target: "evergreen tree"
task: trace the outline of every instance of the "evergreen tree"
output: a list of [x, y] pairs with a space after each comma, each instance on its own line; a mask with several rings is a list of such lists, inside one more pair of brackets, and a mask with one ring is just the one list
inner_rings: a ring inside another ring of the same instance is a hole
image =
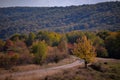
[[31, 32], [30, 34], [29, 32], [29, 36], [26, 42], [27, 44], [27, 46], [31, 46], [35, 38], [35, 34]]

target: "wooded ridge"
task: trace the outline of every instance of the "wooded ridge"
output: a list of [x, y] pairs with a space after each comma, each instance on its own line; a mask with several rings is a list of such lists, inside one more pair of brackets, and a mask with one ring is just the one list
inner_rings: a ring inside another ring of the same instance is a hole
[[52, 31], [61, 32], [64, 27], [65, 32], [71, 31], [74, 30], [111, 30], [113, 31], [120, 30], [120, 2], [116, 1], [117, 2], [107, 2], [95, 4], [89, 5], [74, 6], [64, 7], [16, 7], [0, 8], [0, 38], [4, 39], [10, 36], [15, 33], [24, 33], [35, 32], [41, 30], [48, 30]]

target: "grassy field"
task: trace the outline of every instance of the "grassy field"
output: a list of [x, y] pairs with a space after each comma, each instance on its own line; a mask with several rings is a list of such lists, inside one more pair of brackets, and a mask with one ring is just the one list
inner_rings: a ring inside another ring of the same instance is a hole
[[82, 67], [77, 67], [72, 69], [66, 70], [65, 70], [61, 73], [56, 74], [53, 76], [48, 76], [42, 80], [120, 80], [120, 60], [108, 59], [98, 59], [97, 62], [94, 63], [87, 68], [89, 69], [86, 69]]

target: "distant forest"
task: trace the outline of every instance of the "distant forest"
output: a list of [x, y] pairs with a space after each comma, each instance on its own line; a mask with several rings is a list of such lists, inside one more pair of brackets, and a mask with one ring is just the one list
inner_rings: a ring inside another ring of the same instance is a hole
[[16, 7], [0, 8], [0, 37], [1, 39], [5, 39], [9, 37], [15, 33], [23, 33], [25, 34], [31, 32], [37, 32], [40, 30], [46, 30], [58, 32], [62, 32], [64, 28], [65, 33], [73, 30], [95, 30], [93, 31], [100, 30], [108, 30], [115, 31], [120, 30], [120, 2], [116, 1], [117, 2], [107, 2], [95, 4], [89, 5], [74, 6], [64, 7]]

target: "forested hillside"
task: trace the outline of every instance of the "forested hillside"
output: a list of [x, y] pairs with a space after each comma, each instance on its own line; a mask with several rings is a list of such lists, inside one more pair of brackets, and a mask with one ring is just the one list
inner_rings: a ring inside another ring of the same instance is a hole
[[0, 38], [4, 39], [11, 36], [12, 34], [17, 33], [23, 33], [36, 32], [42, 29], [48, 30], [52, 31], [51, 30], [58, 32], [61, 32], [63, 28], [67, 33], [67, 31], [78, 30], [96, 30], [105, 29], [114, 31], [119, 30], [120, 30], [120, 2], [104, 2], [106, 3], [102, 3], [90, 5], [73, 6], [67, 7], [14, 7], [4, 8], [0, 8]]

